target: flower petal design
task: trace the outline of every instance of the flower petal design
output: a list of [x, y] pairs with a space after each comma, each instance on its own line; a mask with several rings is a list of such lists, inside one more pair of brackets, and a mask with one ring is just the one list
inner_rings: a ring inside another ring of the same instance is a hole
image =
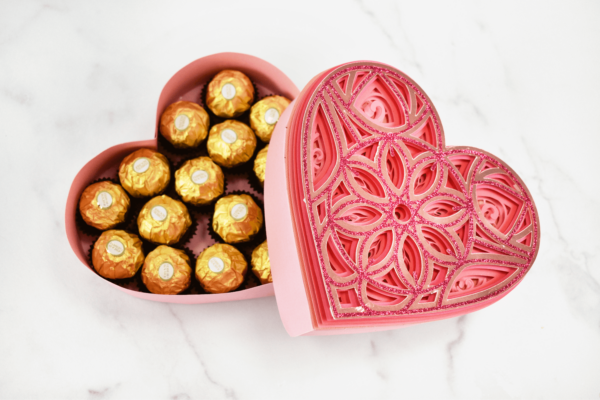
[[482, 297], [489, 293], [491, 289], [500, 284], [518, 271], [515, 266], [491, 265], [470, 265], [461, 270], [459, 274], [451, 281], [447, 288], [446, 296], [450, 299]]
[[334, 217], [334, 221], [339, 225], [346, 229], [359, 232], [373, 229], [379, 223], [383, 222], [384, 215], [380, 209], [367, 204], [363, 204], [351, 203], [339, 210]]
[[406, 123], [407, 108], [402, 99], [398, 98], [382, 76], [376, 74], [373, 78], [369, 80], [365, 87], [359, 93], [356, 97], [354, 104], [355, 109], [365, 118], [378, 126], [385, 127], [398, 127]]
[[455, 198], [448, 196], [436, 196], [425, 202], [423, 204], [420, 209], [420, 212], [422, 216], [434, 222], [441, 223], [448, 223], [461, 218], [466, 211], [465, 206]]
[[386, 197], [386, 193], [384, 186], [375, 174], [364, 165], [353, 164], [348, 166], [347, 171], [348, 182], [350, 182], [354, 192], [358, 195], [366, 199], [373, 201], [383, 201]]

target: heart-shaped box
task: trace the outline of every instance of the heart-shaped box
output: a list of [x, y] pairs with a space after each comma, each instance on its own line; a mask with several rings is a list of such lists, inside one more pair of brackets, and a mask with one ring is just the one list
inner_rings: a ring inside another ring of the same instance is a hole
[[[264, 194], [266, 227], [274, 283], [225, 294], [161, 296], [120, 288], [135, 296], [157, 301], [195, 303], [235, 300], [272, 295], [274, 291], [285, 328], [291, 336], [348, 333], [379, 330], [462, 315], [490, 305], [515, 288], [533, 264], [539, 248], [539, 220], [535, 205], [527, 188], [515, 172], [497, 157], [476, 148], [446, 146], [442, 125], [433, 104], [420, 87], [402, 72], [383, 64], [371, 62], [348, 63], [320, 73], [299, 93], [291, 81], [280, 71], [264, 61], [245, 55], [225, 53], [202, 58], [182, 69], [167, 84], [160, 97], [156, 123], [167, 105], [180, 99], [198, 99], [202, 85], [220, 69], [238, 69], [250, 76], [260, 91], [280, 94], [295, 100], [280, 117], [269, 147]], [[90, 161], [77, 175], [69, 193], [66, 216], [67, 235], [76, 255], [89, 267], [85, 254], [92, 241], [79, 231], [75, 221], [78, 196], [89, 182], [117, 167], [123, 156], [140, 147], [157, 148], [155, 140], [123, 144], [109, 149]]]
[[[95, 237], [86, 234], [77, 221], [79, 197], [85, 188], [96, 179], [115, 176], [121, 161], [129, 154], [141, 148], [148, 148], [156, 150], [158, 146], [160, 117], [168, 105], [180, 100], [196, 102], [200, 99], [202, 90], [212, 77], [222, 70], [229, 69], [244, 71], [252, 80], [259, 96], [278, 94], [294, 100], [299, 91], [292, 81], [282, 72], [270, 63], [253, 56], [236, 53], [219, 53], [198, 59], [181, 69], [167, 82], [160, 95], [157, 110], [154, 139], [127, 143], [114, 146], [97, 155], [82, 168], [73, 180], [67, 200], [65, 219], [65, 224], [68, 240], [77, 257], [95, 274], [90, 264], [88, 254]], [[192, 304], [240, 300], [274, 295], [273, 287], [271, 283], [229, 293], [214, 294], [158, 295], [124, 287], [104, 279], [97, 275], [101, 280], [131, 295], [148, 300], [173, 303]], [[188, 244], [197, 250], [195, 256], [206, 247], [214, 243], [208, 235], [195, 235]]]

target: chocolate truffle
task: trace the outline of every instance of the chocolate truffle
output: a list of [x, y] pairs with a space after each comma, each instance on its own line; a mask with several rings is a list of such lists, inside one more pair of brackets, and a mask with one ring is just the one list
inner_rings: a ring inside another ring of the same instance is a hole
[[170, 244], [177, 243], [185, 233], [191, 224], [191, 219], [186, 207], [182, 202], [173, 199], [165, 195], [161, 195], [154, 198], [147, 202], [140, 212], [137, 220], [139, 233], [145, 239], [157, 244]]
[[254, 167], [253, 169], [255, 173], [261, 184], [265, 185], [264, 184], [266, 169], [267, 154], [269, 145], [259, 151], [255, 159], [254, 163]]
[[226, 243], [237, 243], [249, 241], [261, 228], [263, 223], [263, 214], [260, 208], [249, 195], [242, 194], [240, 195], [229, 195], [219, 199], [215, 205], [215, 209], [212, 224], [213, 229]]
[[109, 230], [102, 233], [102, 234], [95, 243], [92, 252], [92, 262], [95, 270], [102, 276], [109, 279], [121, 279], [133, 277], [142, 265], [144, 261], [144, 255], [142, 249], [142, 242], [137, 235], [121, 230]]
[[196, 264], [195, 274], [202, 287], [208, 292], [213, 293], [222, 293], [229, 292], [236, 289], [242, 284], [247, 268], [247, 263], [242, 254], [234, 247], [227, 244], [216, 244], [205, 249], [198, 258]]
[[187, 101], [179, 101], [168, 106], [161, 116], [160, 125], [160, 133], [176, 148], [196, 148], [206, 137], [208, 132], [209, 122], [209, 117], [207, 112], [198, 104]]
[[83, 192], [80, 198], [79, 205], [79, 210], [84, 221], [89, 225], [97, 229], [102, 230], [110, 229], [123, 222], [130, 207], [130, 198], [120, 185], [107, 181], [102, 181], [88, 186]]
[[249, 109], [254, 99], [254, 88], [249, 78], [244, 74], [238, 71], [232, 70], [223, 70], [212, 79], [207, 88], [206, 103], [209, 109], [216, 115], [223, 118], [230, 118], [237, 117], [245, 111]]
[[142, 270], [142, 279], [149, 291], [155, 294], [174, 295], [178, 294], [188, 288], [191, 282], [192, 269], [190, 266], [190, 259], [184, 251], [161, 245], [147, 255]]
[[130, 195], [137, 198], [143, 197], [154, 196], [163, 192], [170, 182], [170, 170], [168, 161], [165, 156], [153, 150], [143, 148], [132, 153], [123, 159], [119, 168], [119, 176], [121, 184]]
[[275, 125], [283, 113], [290, 103], [290, 100], [284, 97], [275, 95], [266, 97], [252, 106], [250, 114], [250, 124], [255, 133], [258, 138], [267, 143], [270, 141]]
[[223, 167], [232, 167], [247, 161], [252, 157], [256, 146], [256, 137], [253, 131], [244, 123], [234, 120], [229, 120], [212, 127], [209, 133], [207, 144], [208, 153], [212, 160]]
[[204, 205], [211, 202], [222, 194], [224, 189], [224, 175], [220, 167], [207, 157], [200, 157], [187, 161], [175, 172], [175, 187], [177, 192], [185, 202], [195, 205]]
[[265, 241], [255, 248], [252, 253], [251, 263], [252, 267], [252, 272], [258, 277], [262, 284], [271, 283], [273, 282], [271, 271], [268, 249], [267, 241]]

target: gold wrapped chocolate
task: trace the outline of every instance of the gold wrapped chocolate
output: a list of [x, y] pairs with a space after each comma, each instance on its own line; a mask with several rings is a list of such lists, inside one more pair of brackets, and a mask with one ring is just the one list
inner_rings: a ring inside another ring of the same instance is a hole
[[205, 249], [198, 258], [196, 264], [195, 274], [202, 287], [208, 292], [213, 293], [222, 293], [229, 292], [236, 289], [242, 284], [247, 268], [247, 263], [243, 255], [233, 246], [226, 244], [216, 244]]
[[196, 148], [206, 137], [208, 132], [209, 122], [209, 117], [207, 112], [198, 104], [187, 101], [179, 101], [168, 106], [161, 116], [160, 127], [161, 134], [176, 148]]
[[191, 224], [191, 219], [186, 207], [182, 202], [173, 199], [165, 195], [161, 195], [154, 198], [147, 202], [142, 209], [139, 214], [137, 222], [140, 235], [145, 239], [157, 244], [168, 244], [177, 243], [185, 233]]
[[267, 143], [270, 141], [275, 125], [291, 101], [284, 97], [274, 95], [262, 99], [252, 106], [250, 116], [250, 124], [255, 133], [258, 138]]
[[95, 243], [92, 252], [92, 263], [96, 271], [102, 276], [109, 279], [121, 279], [133, 277], [142, 265], [144, 261], [144, 255], [142, 249], [142, 242], [137, 235], [121, 230], [109, 230], [102, 233], [102, 234]]
[[104, 230], [112, 228], [124, 221], [127, 212], [130, 206], [130, 198], [120, 185], [107, 181], [102, 181], [88, 186], [83, 192], [80, 198], [79, 205], [79, 210], [84, 221], [89, 225], [100, 230]]
[[200, 157], [187, 161], [175, 172], [175, 187], [177, 192], [185, 202], [197, 205], [203, 205], [211, 202], [222, 194], [224, 189], [224, 175], [220, 167], [207, 157]]
[[216, 75], [211, 81], [208, 86], [206, 98], [206, 104], [215, 115], [225, 118], [232, 118], [238, 116], [249, 109], [254, 99], [254, 88], [249, 78], [244, 74], [238, 71], [232, 70], [223, 70]]
[[121, 163], [119, 169], [119, 176], [121, 184], [129, 194], [136, 198], [152, 196], [156, 195], [164, 191], [170, 182], [170, 170], [168, 161], [165, 156], [153, 150], [142, 148], [125, 157]]
[[190, 266], [190, 259], [184, 251], [161, 245], [147, 255], [142, 270], [142, 279], [149, 291], [155, 294], [174, 295], [178, 294], [188, 288], [191, 282], [192, 269]]
[[269, 145], [259, 151], [255, 159], [254, 164], [254, 171], [261, 184], [265, 185], [264, 184], [266, 168], [267, 155]]
[[265, 241], [255, 248], [252, 253], [251, 263], [253, 272], [259, 279], [262, 284], [271, 283], [273, 282], [271, 271], [268, 249], [267, 241]]
[[249, 195], [243, 194], [239, 195], [229, 195], [219, 199], [215, 205], [212, 226], [214, 231], [227, 243], [238, 243], [250, 240], [260, 229], [263, 223], [263, 214], [260, 208]]
[[229, 120], [211, 127], [207, 143], [208, 152], [213, 161], [222, 166], [227, 167], [231, 167], [248, 161], [253, 155], [256, 145], [256, 137], [253, 131], [244, 123], [234, 120]]

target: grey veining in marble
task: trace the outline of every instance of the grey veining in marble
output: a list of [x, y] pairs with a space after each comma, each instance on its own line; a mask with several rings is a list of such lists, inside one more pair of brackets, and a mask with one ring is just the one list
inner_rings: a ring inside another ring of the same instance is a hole
[[[143, 2], [7, 1], [0, 2], [0, 186], [2, 281], [0, 288], [0, 399], [107, 399], [506, 398], [599, 398], [600, 390], [600, 188], [598, 183], [600, 132], [600, 2], [462, 2], [314, 1]], [[385, 332], [345, 336], [290, 338], [282, 327], [274, 298], [194, 306], [160, 304], [139, 300], [101, 284], [83, 268], [71, 251], [64, 232], [64, 208], [68, 190], [75, 173], [91, 158], [111, 145], [153, 137], [157, 98], [164, 84], [181, 67], [202, 56], [223, 51], [236, 51], [256, 55], [278, 66], [301, 88], [317, 73], [344, 62], [364, 59], [385, 62], [405, 71], [425, 89], [436, 105], [445, 128], [447, 144], [477, 146], [500, 157], [519, 173], [531, 191], [540, 213], [542, 240], [538, 260], [522, 284], [499, 303], [468, 316]]]

